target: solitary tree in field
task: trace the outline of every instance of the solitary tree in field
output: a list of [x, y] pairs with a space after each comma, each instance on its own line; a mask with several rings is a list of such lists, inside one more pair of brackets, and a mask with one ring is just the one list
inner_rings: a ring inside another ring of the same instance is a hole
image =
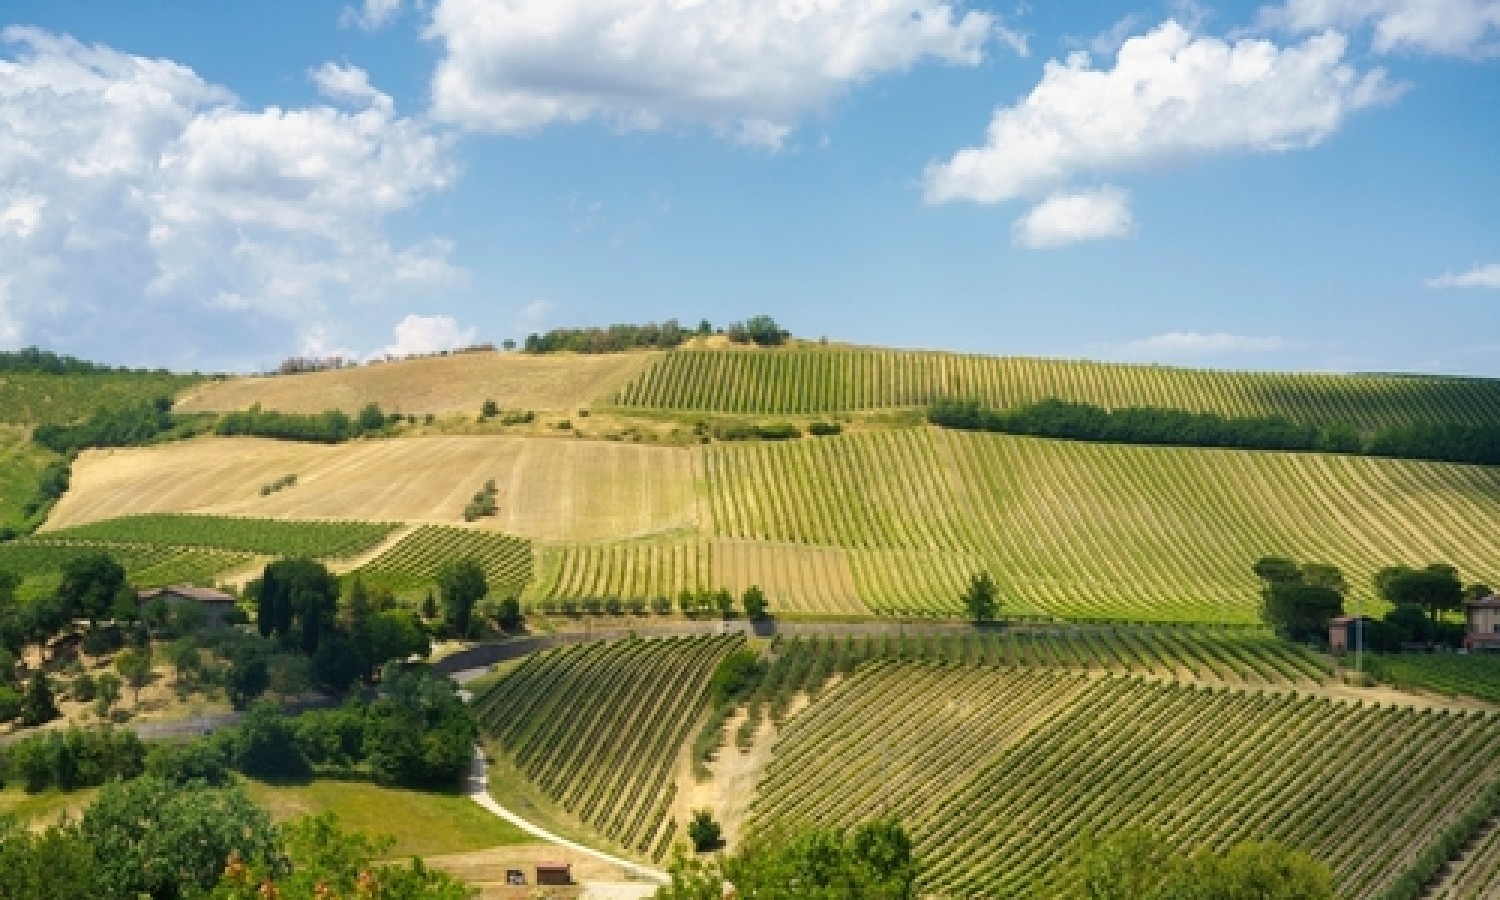
[[745, 590], [742, 597], [742, 605], [748, 618], [752, 620], [758, 620], [765, 617], [767, 610], [767, 602], [763, 592], [758, 586], [752, 585]]
[[100, 718], [107, 718], [113, 706], [119, 701], [122, 686], [119, 677], [112, 673], [106, 672], [100, 675], [96, 681], [96, 690], [95, 709]]
[[722, 844], [722, 829], [708, 810], [696, 810], [688, 826], [688, 834], [696, 852], [703, 852], [715, 849]]
[[985, 623], [993, 621], [997, 616], [1000, 605], [997, 586], [992, 578], [987, 572], [982, 571], [973, 575], [962, 597], [963, 602], [971, 620], [977, 623]]
[[138, 705], [140, 689], [148, 683], [151, 674], [152, 660], [149, 648], [132, 648], [123, 651], [117, 655], [114, 665], [121, 678], [132, 688], [133, 695], [132, 702]]
[[457, 635], [468, 635], [474, 607], [488, 594], [488, 587], [483, 570], [474, 559], [464, 559], [444, 566], [439, 572], [438, 583], [442, 601], [444, 621]]
[[21, 715], [22, 724], [29, 727], [40, 725], [57, 718], [60, 714], [55, 701], [49, 678], [44, 671], [38, 670], [33, 675], [28, 684], [22, 700]]

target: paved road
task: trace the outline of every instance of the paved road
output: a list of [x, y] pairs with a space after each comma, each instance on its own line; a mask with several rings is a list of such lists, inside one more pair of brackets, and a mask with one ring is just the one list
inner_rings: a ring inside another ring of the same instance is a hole
[[561, 846], [573, 851], [621, 868], [639, 877], [659, 883], [667, 883], [670, 879], [666, 872], [609, 854], [556, 835], [526, 820], [501, 806], [489, 793], [486, 763], [482, 751], [477, 751], [465, 791], [472, 800], [487, 810], [541, 840]]

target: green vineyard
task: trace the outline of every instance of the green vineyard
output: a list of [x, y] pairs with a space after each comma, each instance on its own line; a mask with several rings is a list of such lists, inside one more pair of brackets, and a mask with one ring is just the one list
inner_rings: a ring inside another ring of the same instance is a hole
[[1414, 854], [1480, 798], [1496, 777], [1487, 749], [1500, 735], [1500, 723], [1493, 716], [1374, 707], [1293, 693], [1191, 686], [1125, 677], [1091, 677], [1075, 672], [918, 665], [884, 662], [860, 670], [783, 729], [751, 812], [754, 827], [799, 822], [842, 826], [889, 812], [916, 832], [928, 890], [959, 896], [1014, 897], [1056, 893], [1059, 861], [1084, 831], [1104, 833], [1135, 825], [1153, 828], [1183, 848], [1225, 848], [1244, 840], [1273, 839], [1306, 850], [1333, 867], [1342, 897], [1374, 897], [1402, 873]]
[[1155, 366], [889, 350], [800, 349], [751, 352], [677, 351], [668, 354], [609, 399], [621, 407], [750, 415], [816, 415], [927, 405], [943, 397], [971, 398], [999, 408], [1051, 398], [1090, 403], [1109, 408], [1151, 405], [1239, 416], [1280, 414], [1298, 421], [1319, 424], [1347, 424], [1363, 428], [1422, 421], [1482, 424], [1500, 422], [1500, 380], [1403, 376], [1244, 372], [1184, 369]]
[[1451, 862], [1444, 878], [1424, 895], [1429, 900], [1488, 900], [1500, 893], [1500, 823], [1493, 822], [1478, 837], [1470, 848], [1457, 859]]
[[640, 855], [661, 859], [670, 848], [678, 825], [669, 814], [674, 798], [678, 752], [697, 720], [706, 711], [708, 679], [720, 659], [742, 644], [740, 636], [598, 642], [535, 654], [475, 699], [474, 710], [483, 731], [516, 767], [559, 806], [609, 840]]
[[815, 691], [823, 679], [834, 672], [848, 673], [866, 662], [910, 662], [991, 668], [1061, 669], [1141, 675], [1164, 680], [1178, 679], [1226, 684], [1292, 687], [1313, 685], [1325, 681], [1329, 674], [1325, 660], [1262, 629], [1089, 626], [1060, 628], [1010, 628], [978, 632], [966, 628], [909, 635], [899, 632], [831, 637], [777, 638], [771, 647], [772, 672], [767, 681], [779, 681], [788, 692]]
[[492, 595], [519, 596], [533, 577], [533, 552], [530, 542], [525, 539], [489, 531], [424, 524], [406, 535], [359, 570], [361, 575], [396, 588], [409, 588], [433, 585], [444, 565], [463, 559], [473, 559], [483, 569]]
[[704, 449], [709, 511], [713, 529], [723, 539], [842, 549], [859, 597], [878, 613], [959, 616], [958, 592], [974, 570], [987, 568], [1001, 585], [1007, 613], [1152, 621], [1255, 622], [1259, 588], [1250, 566], [1261, 556], [1277, 554], [1340, 565], [1358, 596], [1373, 602], [1372, 576], [1381, 566], [1449, 561], [1473, 581], [1500, 576], [1500, 470], [1470, 466], [1326, 455], [1093, 444], [915, 428], [784, 443], [717, 445]]
[[256, 558], [248, 553], [166, 545], [95, 542], [65, 542], [46, 539], [27, 539], [0, 544], [0, 572], [8, 572], [22, 579], [18, 594], [25, 600], [52, 593], [61, 581], [61, 570], [69, 560], [92, 553], [106, 552], [124, 567], [132, 584], [145, 588], [187, 583], [196, 584], [210, 583], [217, 577], [250, 564]]
[[1482, 654], [1463, 655], [1436, 653], [1391, 655], [1370, 654], [1366, 659], [1366, 668], [1375, 679], [1400, 688], [1424, 690], [1451, 696], [1465, 696], [1500, 704], [1500, 657]]
[[396, 523], [357, 521], [296, 521], [185, 514], [146, 514], [111, 519], [46, 533], [48, 540], [123, 542], [156, 544], [184, 547], [201, 547], [278, 556], [334, 558], [351, 556], [373, 548], [400, 526]]

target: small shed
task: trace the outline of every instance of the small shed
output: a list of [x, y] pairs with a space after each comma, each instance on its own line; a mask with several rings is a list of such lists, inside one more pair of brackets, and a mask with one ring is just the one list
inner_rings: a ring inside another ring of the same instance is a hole
[[562, 862], [539, 862], [535, 864], [536, 876], [536, 884], [541, 885], [569, 885], [573, 883], [570, 864]]
[[1372, 617], [1364, 616], [1339, 616], [1331, 619], [1329, 623], [1329, 644], [1331, 652], [1338, 656], [1356, 649], [1359, 644], [1359, 623], [1363, 620], [1366, 633], [1365, 647], [1368, 647], [1368, 628]]
[[138, 599], [142, 607], [160, 597], [172, 610], [186, 604], [197, 604], [204, 612], [204, 629], [216, 631], [225, 627], [227, 613], [236, 606], [233, 596], [216, 589], [189, 585], [174, 585], [172, 586], [139, 591]]
[[1467, 628], [1465, 638], [1465, 647], [1470, 650], [1500, 650], [1500, 594], [1469, 601], [1466, 605]]

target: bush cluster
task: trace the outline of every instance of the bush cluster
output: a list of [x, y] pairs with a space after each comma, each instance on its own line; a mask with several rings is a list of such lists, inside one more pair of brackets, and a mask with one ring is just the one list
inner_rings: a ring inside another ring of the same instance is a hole
[[481, 517], [488, 517], [496, 515], [498, 511], [498, 489], [494, 480], [490, 479], [486, 481], [482, 489], [474, 494], [470, 501], [465, 507], [463, 515], [466, 522], [471, 522]]
[[293, 474], [288, 474], [282, 476], [271, 482], [262, 486], [260, 490], [261, 496], [265, 496], [295, 485], [298, 479], [297, 475]]
[[555, 328], [543, 334], [531, 334], [525, 339], [524, 350], [531, 353], [546, 353], [564, 351], [587, 353], [600, 353], [617, 352], [633, 349], [673, 349], [693, 336], [694, 332], [684, 329], [674, 318], [660, 324], [648, 323], [643, 325], [617, 324], [602, 328]]

